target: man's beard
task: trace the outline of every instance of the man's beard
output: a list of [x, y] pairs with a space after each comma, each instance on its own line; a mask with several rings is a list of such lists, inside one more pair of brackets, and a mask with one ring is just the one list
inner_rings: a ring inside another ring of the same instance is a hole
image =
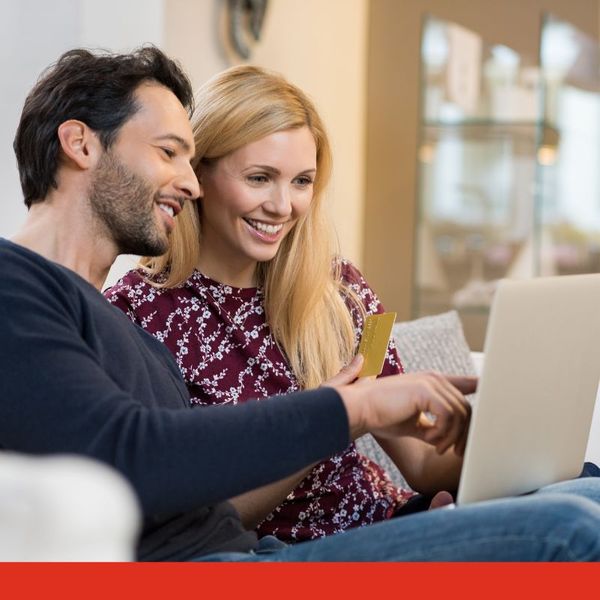
[[168, 248], [168, 238], [155, 219], [154, 209], [159, 197], [158, 191], [153, 193], [152, 186], [144, 179], [130, 170], [109, 152], [104, 152], [98, 164], [90, 188], [89, 199], [92, 211], [115, 243], [120, 254], [133, 254], [145, 256], [158, 256], [164, 254]]

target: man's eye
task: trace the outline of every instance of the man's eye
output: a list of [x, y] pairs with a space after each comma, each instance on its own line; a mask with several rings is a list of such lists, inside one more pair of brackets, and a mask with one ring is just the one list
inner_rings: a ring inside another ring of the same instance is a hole
[[175, 152], [169, 148], [162, 148], [162, 150], [167, 157], [172, 158], [175, 156]]

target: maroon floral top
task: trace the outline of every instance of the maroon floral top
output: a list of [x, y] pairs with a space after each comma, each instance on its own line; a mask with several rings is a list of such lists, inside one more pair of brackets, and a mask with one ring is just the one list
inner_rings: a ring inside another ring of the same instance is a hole
[[[197, 271], [181, 286], [169, 289], [158, 289], [145, 282], [140, 271], [131, 271], [105, 293], [108, 300], [120, 308], [134, 321], [166, 345], [175, 357], [189, 390], [192, 405], [235, 403], [298, 391], [299, 387], [295, 377], [272, 336], [265, 319], [262, 288], [233, 288], [210, 279]], [[390, 518], [396, 509], [411, 496], [412, 492], [396, 488], [378, 465], [357, 452], [353, 443], [345, 451], [319, 463], [288, 497], [256, 528], [260, 536], [271, 534], [286, 542], [313, 539]], [[358, 270], [345, 260], [342, 264], [342, 275], [360, 297], [368, 314], [383, 312], [383, 307]], [[382, 375], [400, 373], [402, 368], [392, 341], [387, 353]], [[363, 320], [355, 307], [352, 311], [358, 344]]]

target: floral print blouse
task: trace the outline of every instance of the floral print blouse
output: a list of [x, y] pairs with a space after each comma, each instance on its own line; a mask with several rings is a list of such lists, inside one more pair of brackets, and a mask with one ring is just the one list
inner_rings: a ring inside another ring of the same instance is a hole
[[[262, 288], [234, 288], [210, 279], [196, 270], [186, 282], [176, 288], [160, 289], [148, 284], [141, 271], [130, 271], [114, 286], [105, 292], [107, 299], [123, 311], [135, 322], [167, 346], [174, 356], [189, 390], [191, 405], [196, 406], [235, 403], [298, 391], [299, 385], [284, 356], [276, 343], [266, 322]], [[344, 451], [317, 464], [306, 477], [257, 528], [259, 536], [271, 534], [286, 542], [309, 540], [389, 518], [413, 493], [396, 488], [378, 465], [358, 452], [353, 442]], [[342, 277], [359, 296], [368, 314], [383, 312], [383, 307], [358, 270], [350, 262], [342, 261]], [[403, 372], [392, 341], [388, 349], [382, 376]], [[363, 320], [359, 310], [351, 307], [357, 343], [361, 335]]]

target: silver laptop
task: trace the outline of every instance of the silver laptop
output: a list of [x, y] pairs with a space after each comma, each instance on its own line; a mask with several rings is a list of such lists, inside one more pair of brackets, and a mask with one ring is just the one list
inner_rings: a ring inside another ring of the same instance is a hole
[[526, 493], [548, 484], [578, 476], [583, 464], [600, 376], [600, 274], [519, 280], [502, 280], [495, 294], [486, 335], [484, 351], [485, 359], [474, 406], [457, 498], [457, 505]]

